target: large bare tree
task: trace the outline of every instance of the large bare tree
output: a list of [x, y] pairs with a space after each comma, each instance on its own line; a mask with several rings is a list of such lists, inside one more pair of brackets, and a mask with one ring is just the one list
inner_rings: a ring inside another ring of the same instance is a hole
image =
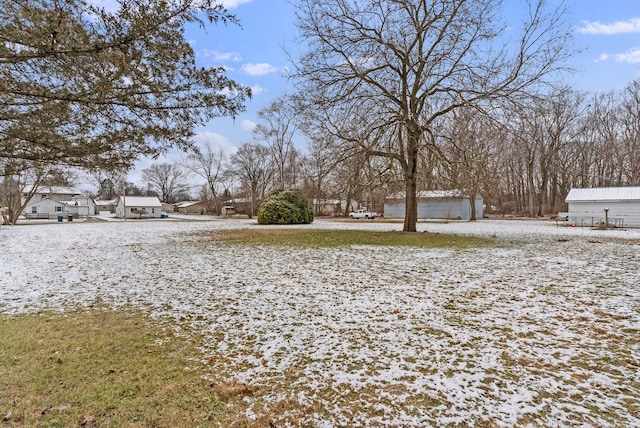
[[215, 214], [219, 214], [220, 210], [218, 203], [219, 192], [220, 188], [223, 183], [223, 176], [225, 164], [227, 158], [227, 154], [223, 148], [214, 149], [209, 142], [204, 150], [197, 150], [190, 153], [187, 160], [184, 164], [186, 168], [206, 181], [205, 185], [212, 199]]
[[[518, 96], [555, 76], [570, 53], [570, 28], [564, 24], [566, 9], [563, 1], [532, 0], [522, 2], [524, 12], [517, 22], [507, 22], [501, 14], [505, 2], [497, 0], [326, 0], [300, 0], [297, 12], [297, 23], [300, 33], [302, 50], [295, 61], [296, 69], [294, 73], [301, 90], [315, 108], [327, 111], [325, 120], [335, 124], [334, 132], [346, 142], [357, 145], [370, 154], [389, 158], [401, 165], [406, 195], [405, 231], [416, 231], [419, 154], [433, 148], [433, 123], [457, 108], [473, 105], [486, 107], [491, 102]], [[347, 117], [354, 126], [342, 127]]]
[[620, 148], [622, 153], [621, 159], [626, 182], [631, 185], [637, 186], [640, 185], [640, 78], [633, 81], [624, 89], [620, 115], [623, 132], [623, 140]]
[[293, 142], [297, 129], [297, 113], [295, 101], [289, 97], [284, 96], [275, 100], [268, 106], [260, 110], [257, 115], [259, 122], [254, 130], [254, 139], [259, 143], [264, 143], [269, 148], [273, 163], [277, 170], [276, 183], [276, 188], [285, 189], [295, 186], [295, 175], [297, 152]]
[[470, 206], [470, 220], [477, 220], [476, 203], [476, 197], [488, 188], [498, 179], [495, 164], [491, 161], [498, 157], [503, 140], [502, 136], [504, 132], [501, 126], [489, 117], [473, 108], [463, 108], [456, 111], [445, 125], [443, 138], [445, 142], [442, 146], [444, 165], [443, 171], [447, 173], [449, 185], [460, 191], [469, 198]]
[[250, 195], [250, 203], [249, 218], [252, 218], [256, 213], [258, 207], [257, 200], [265, 196], [267, 184], [271, 179], [274, 173], [274, 169], [270, 162], [270, 148], [260, 144], [244, 143], [237, 151], [230, 156], [230, 163], [229, 167], [234, 175], [240, 180], [242, 186], [247, 190]]
[[160, 196], [162, 202], [169, 203], [175, 203], [178, 196], [188, 192], [189, 188], [186, 176], [181, 165], [176, 163], [172, 164], [166, 163], [153, 163], [150, 167], [143, 170], [142, 175], [143, 180], [148, 184], [149, 188]]

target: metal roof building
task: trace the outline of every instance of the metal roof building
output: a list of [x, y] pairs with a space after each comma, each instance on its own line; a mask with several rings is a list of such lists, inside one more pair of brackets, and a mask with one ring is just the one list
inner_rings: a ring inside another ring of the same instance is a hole
[[[418, 219], [445, 219], [468, 220], [471, 218], [471, 204], [468, 196], [464, 195], [460, 190], [433, 190], [418, 192], [417, 196], [418, 200]], [[384, 206], [384, 217], [404, 218], [406, 205], [405, 202], [405, 196], [403, 193], [387, 197]], [[484, 214], [483, 208], [484, 204], [482, 197], [479, 194], [475, 199], [476, 218], [481, 219]]]
[[640, 227], [640, 186], [634, 187], [579, 188], [570, 189], [565, 201], [569, 206], [568, 219], [578, 225], [596, 225], [606, 222], [618, 226], [625, 226]]
[[134, 218], [161, 218], [162, 204], [157, 197], [119, 196], [116, 208], [116, 217], [121, 218]]

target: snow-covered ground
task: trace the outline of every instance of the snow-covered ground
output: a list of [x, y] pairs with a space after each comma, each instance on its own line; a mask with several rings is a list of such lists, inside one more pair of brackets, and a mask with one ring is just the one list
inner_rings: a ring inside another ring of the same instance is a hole
[[[291, 248], [226, 244], [215, 239], [217, 229], [262, 227], [251, 220], [198, 218], [203, 221], [126, 221], [31, 224], [0, 228], [0, 312], [11, 313], [89, 305], [97, 301], [116, 307], [127, 305], [141, 308], [155, 316], [172, 316], [206, 337], [202, 356], [227, 380], [238, 380], [260, 392], [248, 398], [248, 416], [271, 412], [278, 426], [304, 421], [311, 426], [422, 426], [473, 425], [485, 421], [501, 426], [640, 426], [640, 229], [598, 231], [558, 226], [552, 221], [483, 220], [476, 222], [418, 223], [419, 231], [479, 235], [494, 238], [497, 245], [467, 249], [429, 249], [410, 247]], [[298, 228], [401, 230], [401, 223], [318, 221]]]

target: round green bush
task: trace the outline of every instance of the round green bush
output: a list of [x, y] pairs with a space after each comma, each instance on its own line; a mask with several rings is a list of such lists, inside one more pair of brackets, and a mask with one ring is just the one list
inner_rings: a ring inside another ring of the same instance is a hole
[[258, 224], [308, 224], [313, 222], [314, 217], [313, 206], [298, 190], [294, 189], [288, 190], [277, 190], [271, 193], [262, 203], [259, 208], [258, 215]]

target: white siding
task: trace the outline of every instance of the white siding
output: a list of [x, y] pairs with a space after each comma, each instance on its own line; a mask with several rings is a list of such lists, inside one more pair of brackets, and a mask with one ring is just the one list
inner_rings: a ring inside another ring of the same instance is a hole
[[[162, 205], [157, 197], [120, 197], [116, 209], [116, 217], [124, 218], [125, 214], [125, 204], [126, 206], [126, 218], [138, 219], [139, 218], [161, 218]], [[142, 215], [135, 211], [143, 209], [146, 213]]]
[[50, 198], [38, 199], [33, 199], [30, 203], [26, 205], [24, 210], [24, 214], [48, 214], [52, 219], [59, 215], [67, 212], [65, 204]]
[[[443, 196], [438, 195], [431, 196], [423, 194], [419, 195], [418, 204], [418, 219], [446, 219], [469, 220], [471, 216], [471, 209], [469, 199], [465, 197]], [[404, 218], [405, 214], [405, 201], [397, 199], [393, 200], [390, 199], [385, 203], [384, 210], [385, 217], [395, 217]], [[475, 201], [477, 219], [483, 218], [483, 200], [479, 195]]]
[[[566, 199], [569, 207], [568, 211], [569, 221], [578, 225], [590, 226], [604, 222], [607, 216], [611, 224], [621, 226], [640, 227], [640, 187], [623, 187], [621, 188], [603, 188], [571, 189]], [[604, 213], [606, 208], [609, 213]]]

